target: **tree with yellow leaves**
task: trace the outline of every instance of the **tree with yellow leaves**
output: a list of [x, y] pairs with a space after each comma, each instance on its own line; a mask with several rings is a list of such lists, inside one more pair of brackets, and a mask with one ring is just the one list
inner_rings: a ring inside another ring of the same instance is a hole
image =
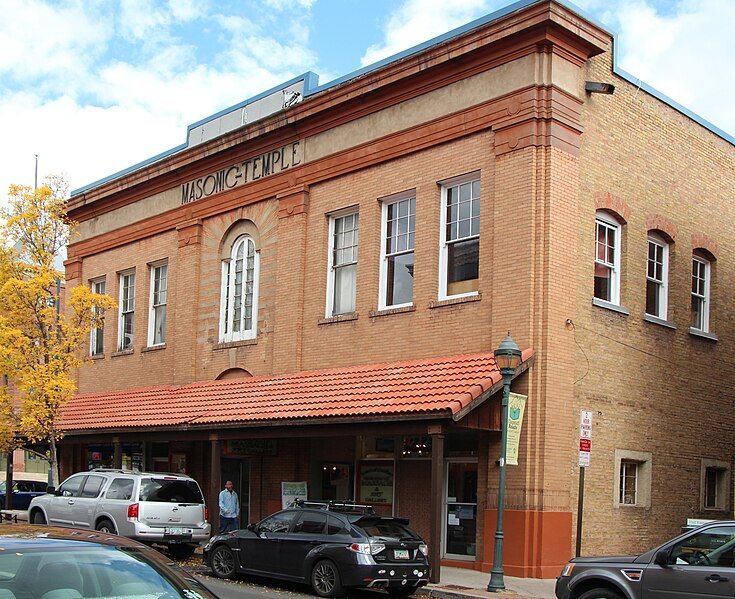
[[55, 266], [76, 225], [66, 216], [65, 201], [68, 185], [59, 177], [51, 177], [39, 188], [11, 185], [9, 191], [9, 204], [0, 214], [0, 372], [8, 378], [17, 393], [9, 393], [6, 385], [0, 393], [0, 449], [10, 450], [18, 437], [48, 444], [54, 485], [58, 484], [58, 459], [57, 444], [63, 434], [58, 425], [61, 409], [76, 391], [74, 371], [86, 362], [82, 347], [92, 327], [103, 326], [104, 311], [114, 308], [114, 302], [109, 296], [94, 294], [86, 285], [73, 286], [66, 298], [64, 311], [59, 310], [59, 288], [64, 274]]

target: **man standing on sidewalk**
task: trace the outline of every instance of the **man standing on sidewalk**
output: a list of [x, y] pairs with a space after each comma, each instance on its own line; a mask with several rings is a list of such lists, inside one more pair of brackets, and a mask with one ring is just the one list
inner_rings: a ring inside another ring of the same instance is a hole
[[219, 497], [220, 527], [220, 534], [237, 530], [239, 527], [239, 523], [238, 519], [240, 508], [238, 495], [233, 489], [233, 482], [229, 480], [225, 482], [225, 489], [220, 492]]

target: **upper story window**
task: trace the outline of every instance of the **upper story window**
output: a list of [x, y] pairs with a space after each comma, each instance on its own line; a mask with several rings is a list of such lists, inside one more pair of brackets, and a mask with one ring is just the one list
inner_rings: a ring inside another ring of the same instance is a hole
[[692, 320], [692, 328], [702, 332], [709, 332], [711, 268], [711, 262], [700, 254], [696, 252], [693, 256], [692, 265], [691, 302]]
[[622, 505], [636, 505], [637, 501], [638, 481], [638, 463], [631, 460], [622, 460], [620, 464], [620, 473], [619, 492], [618, 503]]
[[150, 266], [150, 304], [148, 334], [148, 346], [162, 345], [166, 343], [167, 299], [168, 277], [168, 264], [165, 263]]
[[621, 225], [612, 215], [598, 210], [595, 221], [595, 257], [594, 280], [594, 298], [613, 304], [619, 305], [620, 299]]
[[[97, 356], [104, 354], [104, 327], [96, 327], [91, 329], [90, 348], [90, 355]], [[105, 277], [90, 281], [91, 292], [97, 294], [105, 294], [106, 290], [106, 282]], [[102, 315], [103, 311], [95, 307], [95, 316]]]
[[118, 335], [118, 351], [128, 350], [133, 348], [134, 329], [135, 275], [133, 271], [118, 274], [119, 292], [119, 312]]
[[257, 334], [257, 312], [259, 268], [259, 254], [256, 250], [254, 240], [248, 236], [241, 236], [233, 243], [230, 257], [222, 262], [222, 287], [220, 313], [220, 341], [227, 342], [255, 338]]
[[479, 174], [475, 173], [445, 182], [441, 188], [440, 249], [439, 300], [477, 294], [479, 287], [479, 246], [480, 224], [480, 183]]
[[669, 245], [661, 236], [654, 233], [649, 233], [648, 241], [646, 304], [646, 313], [655, 317], [666, 320], [667, 314], [668, 280], [669, 250]]
[[379, 309], [410, 306], [413, 300], [415, 224], [415, 197], [411, 195], [402, 199], [384, 201], [382, 205], [382, 235]]
[[359, 229], [359, 215], [357, 211], [352, 213], [331, 216], [329, 220], [329, 267], [327, 291], [327, 306], [326, 313], [327, 317], [354, 312], [356, 304], [356, 283]]

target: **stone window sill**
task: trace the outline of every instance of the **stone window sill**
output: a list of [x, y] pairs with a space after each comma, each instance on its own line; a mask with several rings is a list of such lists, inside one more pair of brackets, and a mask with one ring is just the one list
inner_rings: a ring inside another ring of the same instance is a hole
[[646, 313], [642, 319], [647, 322], [665, 327], [673, 330], [677, 329], [676, 325], [672, 322], [667, 320], [662, 319]]
[[430, 302], [429, 307], [431, 309], [444, 307], [467, 303], [480, 301], [482, 299], [482, 295], [479, 291], [475, 294], [461, 297], [450, 298], [442, 300], [434, 300]]
[[89, 359], [94, 360], [101, 360], [105, 358], [105, 354], [103, 353], [101, 353], [99, 354], [90, 355], [89, 358]]
[[710, 332], [706, 332], [690, 327], [689, 330], [689, 334], [695, 337], [701, 338], [709, 341], [716, 342], [719, 340], [718, 336], [715, 334]]
[[318, 325], [322, 325], [358, 320], [359, 315], [356, 311], [351, 313], [347, 313], [321, 319], [318, 321]]
[[395, 308], [388, 308], [380, 310], [373, 310], [369, 312], [369, 317], [372, 318], [397, 314], [412, 312], [416, 312], [416, 307], [412, 305], [410, 306], [406, 306]]
[[258, 342], [257, 337], [253, 339], [248, 339], [236, 341], [228, 342], [222, 342], [214, 344], [213, 350], [221, 350], [233, 348], [250, 346], [257, 345]]
[[129, 349], [125, 350], [122, 350], [111, 353], [111, 357], [118, 357], [123, 356], [130, 355], [134, 354], [134, 349]]
[[629, 317], [629, 310], [623, 307], [597, 298], [592, 298], [592, 305], [601, 308], [606, 309]]
[[141, 348], [141, 353], [149, 352], [154, 351], [166, 349], [166, 345], [165, 343], [163, 344], [155, 345], [153, 346], [149, 346]]

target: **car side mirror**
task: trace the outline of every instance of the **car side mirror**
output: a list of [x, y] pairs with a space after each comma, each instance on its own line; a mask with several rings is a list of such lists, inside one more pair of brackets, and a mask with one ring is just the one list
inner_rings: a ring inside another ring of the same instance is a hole
[[252, 532], [256, 532], [256, 525], [251, 523], [246, 526], [247, 530]]
[[46, 493], [51, 494], [56, 494], [56, 489], [54, 486], [50, 485], [46, 487]]
[[661, 549], [655, 554], [654, 558], [653, 563], [661, 567], [665, 568], [669, 566], [669, 561], [670, 553], [668, 549]]

